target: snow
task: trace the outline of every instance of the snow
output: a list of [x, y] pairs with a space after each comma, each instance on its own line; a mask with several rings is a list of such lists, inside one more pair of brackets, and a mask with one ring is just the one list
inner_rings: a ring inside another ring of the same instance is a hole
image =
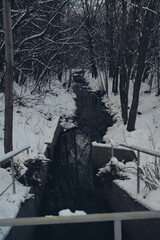
[[119, 146], [117, 142], [113, 142], [113, 141], [109, 143], [98, 143], [94, 141], [93, 143], [92, 141], [92, 146], [103, 147], [101, 148], [105, 147], [103, 148], [107, 147], [111, 147], [111, 143], [114, 147], [114, 149], [128, 149], [122, 146]]
[[[27, 170], [25, 163], [28, 159], [36, 159], [47, 160], [44, 154], [46, 149], [46, 143], [51, 143], [54, 136], [55, 131], [61, 118], [61, 125], [65, 128], [71, 128], [75, 125], [72, 120], [76, 110], [75, 99], [75, 95], [72, 90], [68, 91], [65, 89], [59, 81], [54, 80], [53, 84], [50, 88], [46, 88], [41, 94], [35, 93], [31, 95], [32, 86], [20, 86], [15, 83], [14, 86], [14, 110], [13, 117], [14, 121], [13, 126], [13, 150], [16, 150], [27, 145], [31, 146], [28, 155], [26, 151], [17, 155], [13, 160], [21, 167], [20, 175], [24, 175]], [[29, 193], [30, 188], [28, 188], [16, 181], [16, 194], [13, 195], [12, 184], [8, 189], [1, 197], [1, 194], [12, 182], [11, 174], [6, 169], [0, 168], [0, 218], [15, 218], [22, 203], [31, 196]], [[3, 134], [4, 122], [4, 95], [0, 92], [0, 157], [4, 156], [4, 138]], [[8, 227], [0, 227], [0, 240], [4, 239], [10, 228]]]
[[83, 216], [87, 214], [85, 212], [80, 210], [76, 210], [75, 212], [71, 212], [71, 210], [69, 209], [64, 209], [60, 211], [59, 212], [59, 216]]
[[[52, 89], [46, 90], [40, 94], [30, 94], [30, 88], [21, 87], [15, 84], [14, 89], [15, 89], [14, 94], [14, 106], [13, 141], [14, 149], [22, 147], [25, 145], [30, 145], [31, 147], [29, 155], [30, 158], [37, 158], [40, 154], [41, 158], [45, 151], [46, 145], [43, 143], [51, 143], [54, 136], [55, 131], [60, 118], [62, 117], [61, 123], [63, 127], [68, 128], [74, 126], [71, 118], [76, 110], [76, 107], [74, 99], [76, 97], [72, 91], [68, 92], [66, 89], [62, 88], [61, 84], [57, 81], [54, 85]], [[1, 129], [3, 129], [4, 113], [4, 103], [2, 100], [0, 103], [0, 123]], [[3, 130], [0, 133], [0, 143], [1, 155], [4, 153], [3, 148]], [[0, 97], [3, 101], [5, 99], [1, 93]], [[27, 155], [24, 155], [25, 160], [26, 159]], [[23, 157], [21, 153], [20, 158]]]
[[[106, 142], [103, 146], [110, 144], [124, 143], [129, 145], [133, 145], [147, 149], [156, 151], [160, 153], [160, 140], [159, 142], [160, 134], [160, 97], [156, 95], [156, 89], [154, 89], [154, 84], [151, 93], [149, 93], [150, 89], [147, 83], [142, 83], [140, 95], [138, 111], [140, 114], [137, 115], [136, 126], [136, 130], [132, 132], [128, 132], [123, 124], [121, 116], [120, 99], [119, 95], [114, 95], [111, 91], [112, 84], [111, 84], [113, 80], [109, 79], [109, 96], [104, 96], [101, 101], [110, 109], [108, 110], [112, 115], [116, 122], [112, 127], [108, 128], [107, 132], [103, 138], [104, 142]], [[136, 170], [134, 174], [129, 172], [128, 173], [129, 179], [123, 180], [113, 180], [117, 185], [125, 191], [133, 198], [145, 206], [149, 209], [156, 210], [160, 210], [160, 181], [155, 176], [155, 157], [142, 153], [140, 155], [140, 168], [143, 172], [141, 181], [140, 182], [140, 192], [141, 193], [137, 194], [137, 181]], [[89, 86], [93, 91], [95, 87], [97, 80], [90, 77], [88, 80]], [[131, 81], [130, 85], [129, 96], [129, 109], [130, 109], [133, 91], [133, 84]], [[146, 185], [150, 181], [156, 185], [156, 189], [149, 189]], [[160, 163], [157, 157], [158, 167], [160, 167]], [[134, 163], [132, 167], [136, 168], [136, 163]], [[127, 169], [131, 169], [127, 167], [128, 162], [125, 167]], [[93, 143], [95, 146], [99, 144]], [[138, 153], [135, 151], [136, 155]]]
[[[63, 209], [58, 212], [58, 216], [62, 217], [73, 216], [82, 216], [87, 215], [86, 212], [85, 212], [81, 210], [77, 210], [74, 212], [73, 212], [69, 209]], [[44, 217], [50, 217], [51, 218], [56, 216], [51, 215], [47, 215]]]
[[[0, 218], [13, 218], [17, 215], [19, 208], [24, 201], [32, 196], [29, 192], [30, 188], [22, 186], [23, 185], [16, 181], [16, 194], [13, 194], [12, 186], [2, 195], [0, 197]], [[2, 193], [12, 182], [12, 178], [10, 174], [5, 170], [7, 169], [0, 168], [0, 183], [1, 181], [0, 188], [0, 193]], [[10, 229], [10, 227], [0, 227], [0, 240], [4, 238], [7, 234]]]

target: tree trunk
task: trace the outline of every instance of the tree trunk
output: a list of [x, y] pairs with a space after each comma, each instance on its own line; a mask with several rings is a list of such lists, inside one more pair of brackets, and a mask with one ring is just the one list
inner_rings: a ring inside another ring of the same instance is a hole
[[126, 60], [125, 42], [126, 34], [126, 28], [127, 10], [127, 4], [126, 0], [123, 0], [122, 3], [122, 27], [121, 36], [120, 53], [120, 97], [121, 103], [122, 117], [124, 124], [127, 124], [128, 118], [128, 95], [129, 83], [129, 79], [127, 71]]
[[70, 64], [69, 69], [69, 75], [67, 87], [68, 91], [70, 89], [72, 81], [72, 68]]
[[[140, 40], [139, 49], [138, 63], [134, 86], [132, 103], [131, 108], [129, 115], [129, 119], [127, 127], [128, 132], [129, 131], [134, 131], [135, 129], [136, 118], [137, 114], [139, 99], [139, 95], [143, 74], [145, 67], [145, 62], [148, 48], [150, 36], [151, 31], [154, 20], [154, 18], [155, 14], [151, 11], [148, 11], [147, 9], [142, 31], [142, 35]], [[150, 1], [150, 3], [148, 7], [150, 9], [155, 10], [157, 4], [157, 0], [152, 0], [154, 1]]]
[[61, 83], [62, 80], [63, 68], [60, 56], [59, 55], [60, 60], [58, 62], [58, 79]]
[[91, 62], [92, 72], [92, 77], [96, 79], [98, 75], [97, 67], [95, 61], [94, 56]]
[[157, 94], [159, 97], [160, 93], [160, 24], [159, 20], [160, 8], [160, 2], [158, 5], [158, 13], [157, 20], [158, 24], [157, 37], [157, 51], [158, 53], [157, 56], [158, 54], [157, 59]]
[[[68, 54], [68, 60], [69, 72], [69, 76], [67, 85], [67, 89], [69, 90], [71, 86], [72, 80], [72, 58], [71, 49], [71, 45], [69, 45]], [[71, 15], [70, 8], [70, 2], [68, 2], [68, 25], [70, 30], [69, 31], [69, 39], [71, 39], [71, 23], [70, 19]]]
[[113, 78], [112, 91], [114, 94], [115, 95], [119, 94], [118, 93], [118, 82], [119, 72], [119, 68], [118, 63], [116, 67], [115, 65], [115, 68]]
[[159, 97], [160, 93], [160, 56], [158, 55], [160, 55], [158, 52], [157, 66], [157, 94]]
[[3, 19], [4, 23], [5, 43], [5, 60], [6, 64], [5, 75], [5, 114], [4, 133], [4, 149], [5, 153], [6, 153], [13, 150], [12, 138], [13, 124], [13, 46], [12, 31], [11, 12], [11, 1], [9, 0], [3, 0]]
[[126, 71], [125, 59], [122, 59], [126, 57], [124, 56], [122, 56], [121, 62], [120, 79], [120, 93], [121, 107], [123, 123], [126, 124], [127, 124], [128, 118], [128, 94], [129, 84], [129, 80], [128, 75]]
[[[88, 37], [89, 41], [88, 41], [90, 53], [91, 63], [92, 77], [96, 79], [98, 75], [98, 74], [95, 58], [95, 54], [93, 44], [94, 40], [92, 36], [90, 36], [92, 35], [88, 33]], [[88, 24], [88, 28], [91, 29], [91, 26], [89, 22]]]

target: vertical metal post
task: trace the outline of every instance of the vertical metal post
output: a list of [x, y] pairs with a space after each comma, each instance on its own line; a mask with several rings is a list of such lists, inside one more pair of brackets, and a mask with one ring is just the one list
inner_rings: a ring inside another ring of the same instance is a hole
[[27, 154], [29, 154], [29, 148], [27, 148]]
[[114, 240], [121, 240], [122, 238], [122, 232], [121, 229], [122, 231], [121, 226], [121, 220], [115, 220], [114, 223]]
[[140, 164], [140, 151], [137, 151], [137, 193], [141, 192], [140, 191], [140, 168], [139, 170]]
[[11, 165], [12, 175], [13, 189], [13, 194], [17, 193], [16, 192], [15, 181], [14, 173], [14, 170], [13, 157], [11, 159]]
[[112, 143], [111, 146], [111, 157], [114, 157], [114, 148]]
[[158, 164], [157, 157], [155, 157], [155, 175], [158, 180], [159, 178], [159, 171]]
[[158, 176], [158, 180], [160, 180], [159, 165], [160, 161], [160, 158], [157, 163], [157, 169], [158, 173], [157, 171]]

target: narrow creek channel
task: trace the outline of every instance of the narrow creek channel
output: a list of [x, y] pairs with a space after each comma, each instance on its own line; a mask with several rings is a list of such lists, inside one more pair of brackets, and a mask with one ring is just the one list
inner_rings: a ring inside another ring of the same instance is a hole
[[[103, 189], [96, 188], [94, 184], [94, 178], [91, 160], [91, 143], [93, 140], [100, 142], [108, 127], [112, 125], [112, 118], [101, 103], [100, 100], [96, 94], [91, 92], [80, 84], [75, 84], [74, 91], [77, 96], [77, 115], [75, 119], [77, 123], [78, 127], [70, 130], [64, 131], [59, 138], [55, 152], [53, 161], [50, 167], [50, 173], [46, 187], [45, 195], [42, 208], [41, 215], [58, 215], [59, 210], [69, 209], [73, 212], [76, 210], [84, 210], [87, 214], [96, 213], [102, 213], [107, 211], [107, 207], [104, 198]], [[45, 240], [43, 239], [52, 240], [87, 240], [91, 239], [94, 240], [113, 239], [112, 227], [110, 223], [91, 223], [87, 224], [72, 224], [48, 226], [44, 226], [38, 227], [33, 240]]]

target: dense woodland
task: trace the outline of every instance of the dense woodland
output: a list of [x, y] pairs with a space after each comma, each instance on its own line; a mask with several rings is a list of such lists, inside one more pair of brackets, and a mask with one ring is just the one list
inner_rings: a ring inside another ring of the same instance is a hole
[[[151, 91], [153, 83], [156, 83], [158, 96], [160, 93], [160, 2], [156, 0], [49, 0], [45, 1], [41, 0], [2, 0], [0, 4], [0, 91], [2, 92], [8, 89], [5, 80], [7, 73], [7, 62], [5, 65], [5, 32], [4, 7], [5, 3], [11, 4], [12, 35], [13, 45], [13, 60], [11, 74], [13, 73], [11, 79], [19, 84], [32, 84], [32, 93], [43, 90], [46, 85], [50, 85], [53, 76], [61, 81], [66, 72], [69, 72], [66, 87], [70, 88], [72, 77], [72, 69], [77, 68], [88, 70], [92, 73], [92, 77], [97, 78], [99, 74], [103, 75], [101, 87], [102, 94], [108, 94], [108, 79], [112, 80], [113, 84], [112, 90], [114, 94], [120, 94], [120, 97], [123, 121], [126, 126], [128, 131], [133, 131], [135, 128], [141, 82], [148, 82]], [[133, 98], [131, 108], [128, 110], [128, 94], [130, 81], [134, 81]], [[12, 80], [10, 81], [9, 89], [10, 88]], [[13, 147], [10, 145], [9, 150]]]

